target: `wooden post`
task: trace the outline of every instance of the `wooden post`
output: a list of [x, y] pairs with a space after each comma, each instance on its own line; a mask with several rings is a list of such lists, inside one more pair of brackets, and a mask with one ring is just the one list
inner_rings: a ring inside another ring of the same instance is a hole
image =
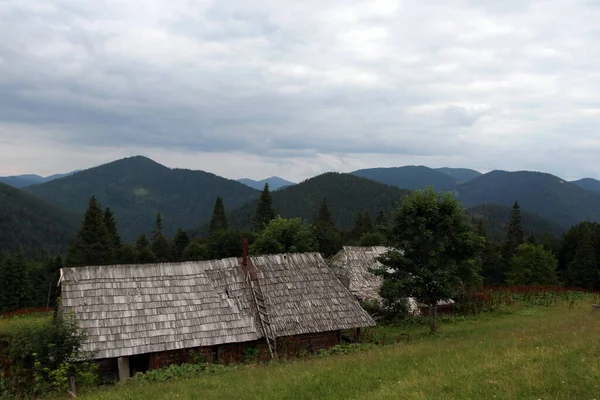
[[118, 369], [119, 379], [120, 382], [124, 382], [128, 380], [130, 376], [129, 357], [119, 357], [117, 361], [118, 365]]
[[69, 394], [74, 398], [76, 398], [77, 397], [76, 384], [74, 375], [69, 377], [70, 389]]
[[360, 328], [356, 328], [356, 342], [359, 343], [360, 343], [361, 339], [361, 328], [359, 327]]

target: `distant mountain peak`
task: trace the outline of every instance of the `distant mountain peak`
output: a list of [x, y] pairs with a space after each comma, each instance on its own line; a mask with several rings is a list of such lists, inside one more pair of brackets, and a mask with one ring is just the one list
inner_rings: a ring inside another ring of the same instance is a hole
[[289, 181], [277, 176], [273, 176], [259, 181], [247, 178], [238, 179], [237, 181], [257, 190], [263, 190], [265, 183], [268, 183], [271, 190], [279, 190], [289, 186], [295, 185], [296, 183]]

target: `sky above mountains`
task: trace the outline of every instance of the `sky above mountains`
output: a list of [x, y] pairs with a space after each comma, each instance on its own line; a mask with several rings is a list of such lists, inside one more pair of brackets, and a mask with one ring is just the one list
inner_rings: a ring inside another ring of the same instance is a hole
[[35, 173], [44, 175], [84, 168], [130, 155], [143, 154], [165, 165], [207, 170], [232, 178], [278, 175], [296, 181], [330, 170], [345, 172], [367, 167], [417, 164], [474, 168], [484, 172], [494, 169], [549, 171], [566, 179], [600, 176], [600, 165], [595, 160], [600, 150], [599, 39], [600, 2], [591, 0], [505, 1], [486, 0], [378, 1], [188, 1], [144, 0], [89, 2], [62, 0], [3, 0], [0, 9], [0, 175]]

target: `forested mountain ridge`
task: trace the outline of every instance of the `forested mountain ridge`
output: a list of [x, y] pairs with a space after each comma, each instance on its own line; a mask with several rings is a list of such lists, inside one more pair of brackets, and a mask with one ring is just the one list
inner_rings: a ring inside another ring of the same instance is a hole
[[72, 237], [79, 222], [77, 217], [51, 205], [45, 203], [39, 199], [11, 186], [0, 183], [0, 251], [13, 253], [22, 250], [28, 253], [44, 251], [55, 253], [64, 251]]
[[12, 176], [8, 176], [0, 177], [0, 182], [11, 186], [17, 188], [21, 188], [33, 185], [47, 182], [67, 176], [68, 176], [80, 171], [74, 171], [69, 173], [61, 174], [56, 174], [49, 176], [43, 177], [38, 175], [32, 174], [28, 174]]
[[257, 190], [262, 190], [267, 182], [271, 190], [275, 191], [295, 184], [295, 183], [284, 179], [277, 176], [272, 176], [272, 177], [261, 180], [258, 181], [246, 178], [238, 179], [237, 181]]
[[437, 191], [449, 191], [457, 184], [456, 180], [448, 174], [423, 166], [405, 166], [401, 167], [363, 169], [352, 172], [350, 174], [378, 182], [399, 187], [400, 188], [409, 190], [424, 189], [430, 186], [434, 187]]
[[435, 170], [443, 173], [451, 177], [458, 183], [463, 183], [471, 180], [477, 177], [483, 175], [480, 172], [472, 169], [462, 168], [452, 168], [445, 167], [441, 168], [436, 168]]
[[236, 181], [223, 178], [208, 172], [179, 169], [171, 169], [142, 156], [137, 156], [119, 160], [82, 171], [70, 176], [43, 184], [26, 187], [25, 191], [46, 201], [78, 215], [84, 214], [91, 196], [95, 196], [104, 207], [110, 207], [116, 216], [123, 240], [131, 242], [142, 232], [151, 232], [158, 212], [162, 214], [166, 235], [173, 235], [178, 228], [189, 229], [205, 222], [210, 218], [214, 201], [219, 196], [223, 198], [225, 203], [233, 207], [240, 205], [258, 196], [259, 192]]
[[[353, 226], [357, 211], [367, 211], [373, 219], [380, 210], [388, 214], [395, 208], [400, 200], [408, 192], [391, 185], [387, 185], [363, 178], [348, 174], [330, 172], [320, 175], [284, 189], [272, 193], [273, 202], [278, 213], [285, 218], [300, 217], [311, 222], [314, 219], [320, 206], [325, 198], [333, 216], [334, 222], [339, 229], [350, 230]], [[239, 229], [252, 229], [252, 219], [256, 210], [258, 201], [254, 200], [234, 210], [226, 203], [230, 212], [228, 216], [230, 226]]]
[[570, 182], [584, 189], [600, 194], [600, 181], [590, 178], [585, 178], [578, 180]]
[[455, 194], [465, 207], [471, 207], [483, 204], [495, 204], [510, 206], [517, 200], [523, 211], [534, 213], [562, 227], [567, 228], [581, 221], [600, 221], [600, 195], [594, 193], [550, 174], [538, 172], [522, 171], [515, 172], [497, 171], [492, 171], [463, 184], [457, 185], [454, 189]]
[[[486, 230], [487, 235], [490, 240], [499, 242], [505, 239], [509, 220], [510, 220], [512, 209], [511, 207], [494, 204], [483, 204], [468, 209], [467, 212], [474, 222], [482, 221]], [[527, 212], [521, 212], [523, 228], [526, 234], [533, 234], [539, 238], [546, 233], [559, 238], [567, 229], [533, 213]]]

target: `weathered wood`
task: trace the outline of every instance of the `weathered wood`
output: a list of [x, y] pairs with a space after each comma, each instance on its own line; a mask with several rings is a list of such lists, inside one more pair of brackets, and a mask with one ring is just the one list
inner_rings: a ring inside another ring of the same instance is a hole
[[118, 364], [118, 368], [119, 380], [120, 382], [124, 382], [128, 380], [130, 376], [129, 357], [119, 357], [117, 362]]
[[76, 383], [74, 375], [69, 377], [70, 391], [68, 391], [69, 395], [70, 395], [74, 398], [78, 397], [77, 396]]
[[594, 304], [591, 306], [593, 307], [593, 311], [600, 310], [600, 305]]

